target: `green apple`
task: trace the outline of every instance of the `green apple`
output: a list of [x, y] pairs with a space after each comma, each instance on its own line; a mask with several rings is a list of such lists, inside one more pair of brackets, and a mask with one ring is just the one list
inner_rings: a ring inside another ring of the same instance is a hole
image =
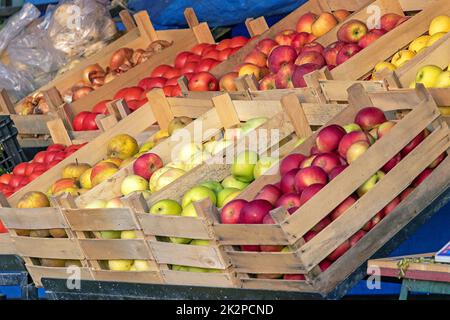
[[357, 193], [359, 197], [361, 197], [375, 186], [377, 182], [381, 180], [385, 175], [382, 171], [379, 171], [372, 176], [362, 185], [357, 189]]
[[185, 164], [185, 170], [188, 171], [189, 171], [201, 164], [213, 156], [207, 152], [203, 152], [202, 150], [202, 152], [198, 152], [193, 155], [188, 161], [184, 162]]
[[185, 208], [188, 204], [208, 198], [210, 199], [213, 205], [216, 205], [216, 200], [217, 202], [216, 196], [214, 192], [208, 188], [200, 185], [190, 189], [188, 192], [186, 192], [182, 199], [182, 207]]
[[192, 142], [190, 143], [184, 144], [180, 149], [178, 153], [178, 160], [185, 162], [189, 161], [195, 153], [202, 152], [203, 148], [201, 144]]
[[258, 117], [256, 118], [250, 119], [244, 123], [241, 127], [242, 133], [245, 134], [257, 128], [266, 122], [267, 122], [268, 119], [264, 117]]
[[205, 246], [209, 246], [210, 245], [210, 241], [209, 240], [205, 240], [195, 239], [191, 241], [190, 244], [191, 245]]
[[235, 191], [227, 196], [224, 200], [222, 204], [222, 207], [226, 205], [229, 202], [236, 198], [242, 191], [240, 190], [236, 191]]
[[254, 180], [254, 172], [253, 174], [254, 169], [259, 157], [257, 153], [253, 151], [244, 151], [239, 154], [235, 159], [232, 165], [231, 172], [234, 177], [238, 180], [244, 182], [250, 182]]
[[434, 85], [434, 87], [439, 88], [449, 88], [450, 86], [450, 71], [443, 71], [438, 77]]
[[433, 87], [437, 81], [438, 78], [443, 71], [442, 70], [442, 69], [437, 66], [433, 65], [427, 65], [422, 67], [417, 71], [416, 76], [416, 80], [415, 78], [416, 83], [422, 83], [425, 87], [430, 88], [428, 87]]
[[222, 185], [219, 182], [215, 181], [204, 181], [206, 182], [202, 182], [200, 185], [208, 188], [213, 191], [217, 196], [221, 190], [222, 191], [224, 189]]
[[188, 271], [188, 267], [184, 266], [176, 265], [172, 265], [172, 270], [177, 271]]
[[120, 238], [121, 239], [135, 239], [137, 238], [136, 234], [134, 230], [123, 230], [125, 231], [121, 231]]
[[188, 267], [186, 271], [190, 272], [207, 273], [209, 272], [209, 269], [205, 268], [195, 267]]
[[142, 177], [138, 175], [129, 175], [122, 181], [121, 188], [121, 193], [126, 196], [136, 191], [141, 191], [148, 190], [149, 186], [148, 181]]
[[347, 134], [348, 133], [355, 131], [362, 131], [362, 129], [358, 124], [354, 123], [349, 123], [351, 124], [348, 124], [344, 126], [343, 127]]
[[186, 207], [184, 207], [181, 213], [181, 216], [190, 217], [197, 217], [197, 213], [195, 208], [194, 203], [190, 202]]
[[175, 244], [186, 244], [190, 243], [192, 239], [187, 238], [171, 237], [169, 238], [170, 242], [171, 242]]
[[274, 165], [278, 162], [278, 159], [274, 157], [264, 156], [262, 156], [258, 161], [255, 166], [253, 172], [255, 180], [256, 179], [261, 176], [265, 174], [270, 175], [275, 175], [278, 170], [278, 166]]
[[121, 237], [121, 231], [102, 231], [100, 232], [102, 239], [120, 239]]
[[224, 206], [225, 201], [229, 196], [234, 194], [238, 195], [241, 191], [240, 189], [234, 188], [223, 188], [217, 195], [217, 207], [220, 208]]
[[164, 200], [160, 200], [151, 206], [149, 213], [159, 215], [180, 215], [182, 211], [182, 209], [178, 202], [171, 199], [162, 199]]
[[146, 260], [135, 260], [133, 265], [136, 271], [150, 271], [151, 269], [151, 267], [148, 261]]
[[221, 183], [224, 188], [233, 188], [241, 190], [245, 189], [249, 184], [250, 183], [243, 182], [238, 180], [232, 175], [231, 175], [227, 177]]

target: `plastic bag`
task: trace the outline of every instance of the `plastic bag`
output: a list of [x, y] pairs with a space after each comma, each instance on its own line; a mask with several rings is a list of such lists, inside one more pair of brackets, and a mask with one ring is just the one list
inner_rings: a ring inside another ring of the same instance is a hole
[[13, 103], [23, 97], [30, 92], [35, 90], [32, 81], [27, 73], [22, 72], [9, 68], [3, 64], [0, 64], [0, 88], [4, 88], [8, 93]]

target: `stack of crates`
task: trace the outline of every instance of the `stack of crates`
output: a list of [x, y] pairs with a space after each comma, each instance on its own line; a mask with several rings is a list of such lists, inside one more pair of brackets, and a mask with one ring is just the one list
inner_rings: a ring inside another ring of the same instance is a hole
[[25, 155], [17, 140], [17, 136], [18, 132], [9, 116], [0, 116], [0, 174], [7, 172], [11, 172], [16, 165], [27, 160]]

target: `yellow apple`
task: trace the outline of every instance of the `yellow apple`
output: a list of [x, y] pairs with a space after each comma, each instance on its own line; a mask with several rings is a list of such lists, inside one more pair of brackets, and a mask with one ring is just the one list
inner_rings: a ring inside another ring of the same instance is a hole
[[156, 143], [157, 143], [161, 140], [166, 138], [170, 136], [167, 130], [159, 130], [154, 136], [153, 134], [152, 140]]
[[121, 231], [120, 238], [121, 239], [135, 239], [137, 238], [136, 234], [134, 230], [123, 230], [125, 231]]
[[133, 263], [133, 260], [109, 260], [108, 263], [109, 269], [115, 271], [129, 271]]
[[92, 184], [91, 179], [92, 168], [90, 168], [82, 173], [79, 179], [79, 180], [81, 187], [85, 189], [90, 189], [92, 188]]
[[418, 53], [420, 50], [426, 47], [428, 42], [431, 37], [432, 36], [426, 35], [422, 35], [411, 42], [408, 48], [408, 50]]
[[141, 191], [148, 190], [149, 184], [148, 186], [148, 181], [140, 176], [136, 175], [129, 175], [122, 181], [121, 188], [121, 193], [126, 196], [136, 191]]
[[127, 158], [131, 157], [137, 153], [139, 149], [136, 139], [127, 134], [119, 134], [110, 140], [107, 146], [107, 153], [108, 157], [119, 158], [123, 160]]
[[393, 64], [397, 67], [399, 67], [411, 59], [416, 55], [415, 52], [408, 50], [401, 50], [398, 52], [392, 57], [391, 62]]
[[427, 47], [431, 46], [432, 45], [446, 34], [445, 32], [439, 32], [441, 33], [437, 33], [430, 37], [430, 38], [427, 43]]
[[105, 200], [97, 199], [92, 201], [85, 206], [85, 208], [90, 209], [92, 209], [105, 208], [107, 203]]
[[139, 153], [144, 152], [146, 152], [152, 149], [156, 144], [154, 141], [148, 141], [146, 142], [140, 146]]
[[149, 188], [151, 192], [156, 192], [157, 180], [158, 182], [159, 177], [166, 172], [171, 169], [170, 167], [166, 166], [155, 171], [152, 175], [149, 182]]
[[384, 69], [395, 70], [397, 67], [393, 64], [389, 62], [385, 61], [380, 61], [382, 62], [379, 62], [375, 65], [374, 70], [376, 72], [378, 72]]
[[187, 171], [186, 166], [186, 164], [180, 161], [175, 161], [168, 163], [166, 166], [166, 167], [180, 169], [186, 171]]
[[420, 68], [417, 73], [416, 76], [415, 82], [418, 83], [422, 83], [425, 87], [430, 88], [428, 87], [433, 87], [437, 81], [437, 80], [441, 73], [443, 73], [442, 69], [437, 66], [433, 65], [427, 65]]
[[113, 157], [114, 158], [109, 158], [101, 161], [101, 163], [110, 163], [114, 164], [118, 167], [120, 167], [120, 166], [123, 161], [122, 159]]
[[211, 140], [213, 141], [209, 141], [205, 143], [204, 142], [203, 149], [206, 151], [211, 154], [213, 154], [214, 149], [218, 142], [219, 141]]
[[156, 182], [155, 188], [154, 192], [152, 189], [152, 193], [160, 190], [174, 181], [185, 174], [186, 173], [184, 170], [172, 168], [169, 168], [167, 171], [160, 175]]
[[203, 149], [202, 145], [201, 144], [192, 142], [193, 143], [187, 143], [181, 146], [178, 152], [178, 160], [185, 162], [188, 162], [194, 155], [195, 154], [202, 151]]
[[105, 206], [107, 208], [123, 208], [124, 206], [122, 202], [120, 197], [118, 197], [108, 200]]
[[439, 88], [449, 88], [450, 86], [450, 71], [443, 71], [445, 72], [441, 72], [441, 73], [438, 77], [435, 83], [434, 82], [434, 87]]
[[146, 260], [135, 260], [133, 266], [134, 266], [136, 271], [151, 271], [152, 269], [148, 261]]
[[84, 172], [91, 168], [92, 167], [88, 164], [84, 163], [70, 163], [63, 168], [62, 175], [63, 178], [73, 178], [77, 180], [81, 177]]
[[446, 33], [450, 31], [450, 17], [446, 15], [442, 15], [435, 17], [431, 22], [429, 28], [429, 34], [432, 36], [436, 34], [441, 32]]
[[447, 107], [439, 107], [439, 109], [442, 115], [446, 116], [450, 116], [450, 106], [445, 106]]

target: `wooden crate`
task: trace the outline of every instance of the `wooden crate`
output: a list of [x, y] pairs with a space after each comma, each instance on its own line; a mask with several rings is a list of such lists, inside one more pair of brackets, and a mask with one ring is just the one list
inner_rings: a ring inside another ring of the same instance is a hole
[[2, 233], [4, 234], [0, 234], [0, 255], [11, 255], [16, 254], [15, 246], [14, 245], [9, 234], [10, 233]]
[[[319, 271], [318, 264], [343, 242], [355, 233], [395, 197], [403, 191], [435, 158], [450, 147], [448, 126], [442, 119], [432, 98], [422, 87], [410, 101], [421, 101], [407, 106], [401, 101], [402, 109], [412, 109], [389, 133], [389, 139], [377, 141], [365, 154], [326, 186], [314, 197], [292, 215], [288, 215], [285, 210], [278, 209], [272, 212], [272, 216], [277, 223], [273, 225], [232, 225], [214, 224], [213, 227], [220, 243], [229, 248], [226, 252], [229, 257], [245, 288], [277, 290], [292, 290], [319, 293], [325, 296], [348, 277], [361, 265], [416, 216], [448, 186], [450, 162], [449, 156], [437, 167], [430, 177], [419, 186], [391, 213], [324, 272]], [[334, 221], [311, 240], [305, 244], [303, 237], [306, 233], [351, 194], [420, 132], [431, 125], [434, 131], [365, 195], [343, 215]], [[375, 104], [360, 86], [356, 86], [351, 89], [350, 105], [328, 123], [344, 124], [352, 121], [359, 108]], [[274, 253], [233, 251], [232, 245], [286, 245], [292, 252]], [[261, 177], [252, 183], [238, 198], [251, 200], [264, 185], [278, 182], [279, 175]], [[270, 280], [248, 277], [249, 274], [285, 274], [298, 273], [305, 274], [307, 281]], [[383, 99], [378, 99], [377, 106], [387, 112], [397, 110], [395, 95], [389, 97], [389, 93], [383, 93]], [[315, 133], [293, 151], [307, 154], [315, 140]]]
[[[146, 283], [161, 283], [162, 281], [158, 266], [154, 260], [153, 255], [145, 241], [140, 227], [135, 217], [134, 213], [130, 208], [102, 209], [78, 209], [73, 198], [68, 193], [62, 197], [61, 205], [65, 207], [62, 212], [79, 243], [90, 268], [94, 280]], [[108, 269], [107, 260], [145, 260], [148, 264], [150, 270], [142, 271], [113, 271]], [[101, 235], [100, 231], [134, 231], [136, 235], [136, 239], [103, 239]], [[123, 199], [125, 203], [132, 207], [131, 201]]]
[[[36, 286], [42, 287], [41, 279], [46, 277], [50, 278], [67, 279], [67, 278], [87, 280], [93, 280], [87, 263], [80, 247], [61, 211], [58, 207], [27, 209], [10, 208], [8, 203], [4, 197], [0, 194], [1, 205], [0, 212], [0, 216], [8, 230], [16, 252], [24, 261], [26, 267]], [[65, 238], [46, 238], [23, 236], [18, 235], [17, 231], [24, 230], [48, 230], [50, 229], [64, 229], [66, 236]], [[42, 265], [40, 259], [55, 259], [79, 261], [82, 265], [75, 270], [71, 267], [50, 267]]]

